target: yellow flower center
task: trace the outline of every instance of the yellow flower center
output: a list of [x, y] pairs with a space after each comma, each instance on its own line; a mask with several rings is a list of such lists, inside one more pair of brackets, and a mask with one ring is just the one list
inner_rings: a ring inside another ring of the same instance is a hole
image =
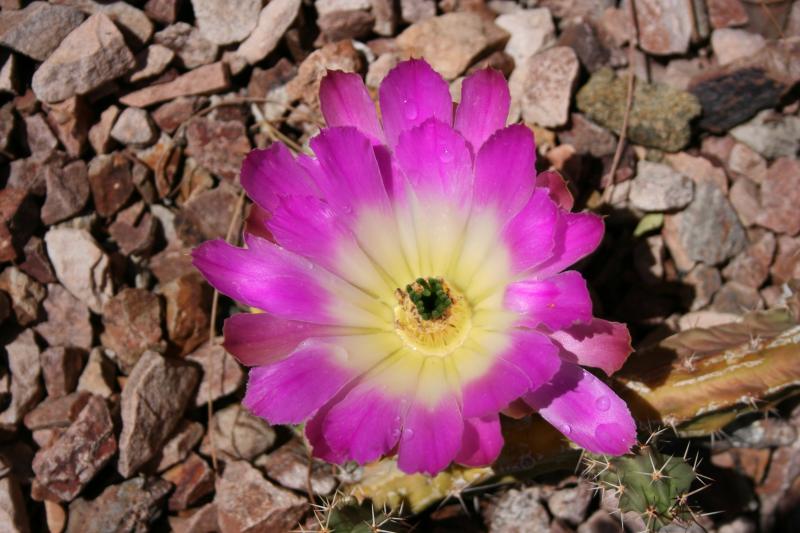
[[395, 292], [397, 304], [394, 308], [395, 330], [407, 346], [426, 355], [446, 356], [463, 344], [472, 326], [470, 306], [463, 295], [441, 278], [420, 279], [407, 286], [405, 291], [398, 288]]

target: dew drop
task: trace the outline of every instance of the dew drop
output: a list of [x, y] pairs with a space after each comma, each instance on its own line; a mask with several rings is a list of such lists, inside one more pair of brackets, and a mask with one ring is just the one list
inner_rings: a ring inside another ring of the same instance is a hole
[[599, 411], [607, 411], [610, 407], [610, 401], [608, 397], [606, 396], [600, 396], [596, 401], [596, 406]]
[[442, 163], [449, 163], [453, 161], [454, 157], [453, 153], [446, 147], [441, 147], [439, 154], [439, 158]]
[[404, 103], [404, 115], [407, 120], [413, 120], [417, 118], [418, 114], [418, 110], [416, 105], [412, 102], [405, 100]]
[[414, 438], [414, 431], [408, 428], [403, 431], [403, 440], [408, 441]]
[[392, 431], [392, 438], [396, 440], [400, 438], [401, 432], [400, 428], [394, 428]]
[[561, 432], [566, 435], [569, 435], [572, 431], [571, 425], [565, 424], [561, 426]]

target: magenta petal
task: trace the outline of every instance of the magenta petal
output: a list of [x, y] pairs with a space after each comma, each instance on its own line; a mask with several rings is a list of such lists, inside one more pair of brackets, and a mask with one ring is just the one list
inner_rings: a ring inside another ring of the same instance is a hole
[[519, 212], [529, 199], [534, 187], [536, 157], [533, 134], [529, 128], [523, 125], [512, 125], [496, 132], [485, 142], [478, 152], [475, 164], [475, 179], [474, 206], [496, 208], [501, 220], [507, 220]]
[[310, 421], [306, 431], [317, 455], [338, 462], [352, 460], [364, 464], [377, 459], [386, 454], [395, 447], [400, 437], [403, 419], [408, 400], [390, 396], [381, 391], [379, 386], [365, 379], [340, 398], [336, 398]]
[[537, 175], [536, 180], [536, 186], [548, 189], [551, 198], [558, 206], [567, 211], [571, 210], [574, 204], [574, 198], [568, 188], [565, 180], [557, 171], [545, 171]]
[[224, 324], [224, 348], [245, 366], [264, 366], [279, 360], [295, 350], [300, 343], [307, 339], [349, 333], [351, 329], [306, 322], [287, 320], [265, 313], [240, 313], [227, 318]]
[[304, 165], [311, 173], [325, 200], [342, 216], [352, 215], [360, 207], [366, 205], [373, 207], [388, 209], [388, 196], [383, 183], [383, 178], [375, 156], [372, 143], [363, 133], [352, 127], [338, 127], [325, 129], [310, 141], [310, 146], [318, 158], [317, 171], [310, 162]]
[[506, 289], [504, 303], [506, 308], [523, 315], [522, 325], [534, 328], [543, 324], [552, 330], [556, 330], [567, 327], [576, 322], [589, 322], [592, 317], [592, 303], [586, 283], [580, 273], [573, 271], [568, 271], [543, 279], [528, 279], [509, 284]]
[[464, 418], [478, 417], [498, 412], [531, 389], [531, 381], [522, 369], [500, 357], [496, 357], [485, 375], [462, 385], [462, 410]]
[[456, 110], [455, 121], [455, 127], [471, 144], [475, 152], [495, 131], [504, 127], [508, 116], [510, 101], [510, 95], [508, 85], [502, 74], [498, 71], [491, 69], [482, 69], [465, 78], [462, 85], [461, 100]]
[[347, 227], [343, 225], [333, 209], [321, 199], [309, 196], [293, 196], [281, 199], [267, 225], [276, 242], [285, 248], [301, 255], [329, 269], [334, 271], [336, 245], [344, 239], [352, 237]]
[[635, 423], [625, 403], [606, 385], [590, 373], [578, 366], [564, 361], [560, 370], [548, 384], [526, 395], [524, 399], [533, 408], [538, 410], [539, 414], [571, 440], [592, 453], [619, 455], [626, 453], [636, 441], [636, 428]]
[[561, 358], [582, 365], [600, 368], [609, 376], [621, 368], [632, 350], [630, 333], [624, 324], [597, 319], [593, 319], [590, 324], [576, 324], [568, 328], [551, 333], [550, 337], [561, 346]]
[[472, 154], [464, 138], [450, 126], [432, 117], [421, 125], [401, 133], [395, 152], [398, 164], [414, 190], [422, 197], [433, 197], [438, 200], [446, 198], [460, 205], [470, 200], [472, 189]]
[[343, 366], [343, 362], [347, 357], [343, 350], [335, 346], [312, 343], [302, 347], [285, 359], [267, 366], [253, 367], [250, 371], [246, 394], [243, 403], [252, 412], [274, 424], [296, 424], [302, 422], [334, 396], [338, 390], [352, 378], [352, 373]]
[[599, 245], [602, 240], [604, 232], [604, 223], [602, 217], [589, 213], [575, 213], [559, 212], [559, 221], [556, 226], [555, 243], [551, 257], [545, 262], [535, 267], [537, 277], [545, 277], [558, 273], [594, 251]]
[[193, 263], [213, 287], [233, 299], [284, 318], [321, 323], [335, 323], [326, 311], [328, 304], [328, 294], [313, 277], [308, 261], [257, 237], [251, 237], [251, 241], [264, 243], [257, 250], [237, 248], [221, 240], [208, 241], [192, 251]]
[[328, 71], [327, 75], [321, 81], [319, 94], [320, 106], [328, 127], [345, 126], [353, 126], [380, 143], [383, 139], [383, 134], [377, 116], [376, 108], [359, 74], [340, 71]]
[[537, 332], [525, 329], [518, 329], [513, 332], [511, 346], [499, 356], [506, 361], [513, 364], [522, 370], [528, 377], [531, 389], [536, 389], [550, 380], [559, 370], [561, 363], [557, 353], [557, 349], [545, 335]]
[[527, 203], [522, 209], [504, 228], [502, 236], [511, 254], [512, 268], [515, 273], [522, 273], [545, 261], [551, 257], [555, 245], [554, 238], [559, 216], [558, 208], [550, 198], [546, 189], [537, 188], [531, 195]]
[[251, 151], [242, 163], [240, 180], [243, 187], [251, 199], [263, 208], [270, 211], [275, 208], [280, 197], [295, 195], [310, 195], [315, 196], [319, 194], [308, 174], [296, 161], [289, 150], [281, 143], [275, 143], [266, 149], [259, 149]]
[[447, 82], [423, 60], [408, 60], [400, 63], [390, 71], [380, 86], [379, 95], [384, 130], [388, 144], [393, 148], [397, 143], [402, 132], [422, 123], [433, 116], [447, 124], [452, 124], [452, 101]]
[[445, 395], [435, 407], [429, 407], [420, 402], [415, 402], [407, 413], [398, 451], [398, 468], [407, 474], [423, 472], [434, 476], [448, 466], [455, 458], [461, 447], [464, 425], [457, 399], [452, 395]]
[[500, 454], [504, 441], [501, 430], [500, 420], [498, 414], [493, 414], [478, 418], [468, 418], [464, 420], [464, 429], [461, 448], [455, 459], [457, 463], [471, 467], [480, 467], [492, 464]]

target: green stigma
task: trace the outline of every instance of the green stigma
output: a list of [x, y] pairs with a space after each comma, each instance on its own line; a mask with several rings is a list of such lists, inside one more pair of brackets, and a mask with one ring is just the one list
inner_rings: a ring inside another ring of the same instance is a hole
[[418, 278], [414, 283], [406, 285], [406, 290], [420, 317], [426, 320], [433, 320], [441, 318], [453, 303], [450, 297], [445, 290], [441, 279], [430, 277], [426, 279]]

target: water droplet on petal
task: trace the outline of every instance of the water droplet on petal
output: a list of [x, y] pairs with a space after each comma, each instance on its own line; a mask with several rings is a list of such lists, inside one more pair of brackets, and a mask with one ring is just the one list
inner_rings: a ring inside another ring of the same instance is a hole
[[607, 411], [610, 407], [610, 401], [608, 397], [606, 396], [602, 396], [596, 399], [596, 406], [599, 411]]
[[411, 440], [414, 436], [414, 431], [408, 428], [403, 431], [403, 440], [407, 441]]
[[392, 438], [396, 440], [399, 439], [399, 438], [401, 434], [401, 429], [399, 428], [394, 428], [392, 431]]
[[560, 429], [563, 434], [568, 435], [572, 432], [572, 429], [570, 425], [566, 424], [563, 424]]
[[404, 115], [407, 120], [415, 120], [418, 115], [418, 110], [416, 105], [412, 102], [405, 100], [404, 103]]
[[441, 147], [439, 154], [439, 158], [442, 163], [448, 163], [453, 161], [454, 157], [453, 153], [446, 147]]

